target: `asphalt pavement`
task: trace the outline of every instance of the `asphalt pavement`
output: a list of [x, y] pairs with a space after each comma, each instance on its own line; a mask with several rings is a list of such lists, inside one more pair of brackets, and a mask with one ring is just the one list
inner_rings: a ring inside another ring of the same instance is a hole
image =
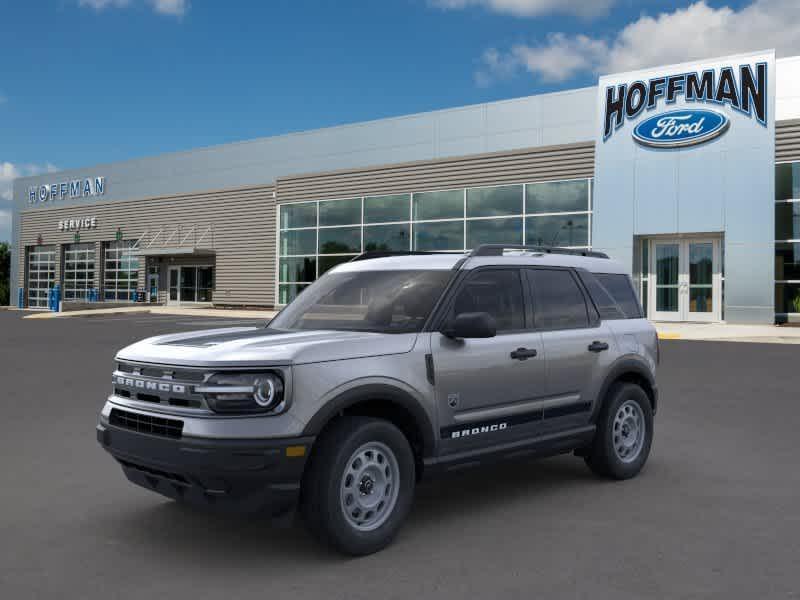
[[800, 392], [800, 351], [790, 345], [662, 340], [661, 398], [652, 453], [644, 473], [629, 482], [608, 482], [593, 477], [580, 459], [568, 456], [470, 470], [419, 486], [411, 517], [393, 545], [379, 554], [358, 559], [344, 558], [317, 545], [300, 525], [282, 528], [265, 521], [214, 516], [182, 507], [128, 483], [117, 465], [95, 442], [96, 416], [108, 392], [114, 352], [134, 340], [160, 333], [255, 322], [135, 314], [24, 321], [20, 312], [0, 312], [0, 598], [12, 600], [32, 598], [307, 599], [532, 598], [555, 599], [800, 598]]

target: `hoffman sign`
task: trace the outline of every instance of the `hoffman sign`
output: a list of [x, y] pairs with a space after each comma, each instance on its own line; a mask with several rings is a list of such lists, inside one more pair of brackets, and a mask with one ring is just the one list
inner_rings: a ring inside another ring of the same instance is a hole
[[41, 203], [58, 200], [73, 199], [84, 197], [100, 196], [105, 193], [105, 177], [94, 177], [90, 178], [78, 179], [45, 185], [28, 187], [28, 200], [29, 204]]
[[[755, 119], [762, 126], [767, 127], [768, 120], [767, 109], [768, 72], [767, 63], [759, 62], [752, 68], [750, 64], [743, 64], [736, 68], [728, 65], [717, 70], [711, 69], [702, 71], [650, 78], [648, 81], [637, 81], [606, 87], [605, 94], [603, 141], [607, 141], [626, 121], [639, 117], [643, 111], [654, 111], [661, 100], [667, 105], [675, 104], [680, 98], [685, 103], [708, 103], [723, 107], [727, 106], [740, 113]], [[674, 110], [651, 117], [639, 124], [634, 131], [633, 138], [641, 145], [660, 148], [679, 148], [703, 143], [719, 137], [728, 130], [730, 123], [729, 118], [718, 111], [687, 108], [683, 110]]]

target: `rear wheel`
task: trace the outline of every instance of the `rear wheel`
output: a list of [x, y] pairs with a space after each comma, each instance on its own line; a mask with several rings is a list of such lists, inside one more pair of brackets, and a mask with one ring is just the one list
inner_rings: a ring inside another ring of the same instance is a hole
[[618, 383], [611, 388], [599, 417], [595, 437], [585, 459], [587, 464], [596, 474], [616, 479], [626, 479], [636, 476], [642, 469], [648, 458], [653, 438], [653, 424], [652, 409], [649, 398], [644, 390], [638, 385], [629, 383]]
[[410, 510], [415, 482], [415, 464], [411, 447], [402, 432], [389, 422], [368, 417], [342, 417], [325, 432], [317, 443], [303, 483], [302, 513], [309, 528], [315, 536], [342, 552], [353, 555], [363, 555], [378, 551], [390, 543]]

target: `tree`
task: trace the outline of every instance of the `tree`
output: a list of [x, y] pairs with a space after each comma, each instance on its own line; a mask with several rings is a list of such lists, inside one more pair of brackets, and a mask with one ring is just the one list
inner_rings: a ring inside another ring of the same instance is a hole
[[10, 248], [8, 243], [4, 242], [0, 242], [0, 306], [7, 306], [9, 303], [10, 281], [9, 283], [10, 271]]

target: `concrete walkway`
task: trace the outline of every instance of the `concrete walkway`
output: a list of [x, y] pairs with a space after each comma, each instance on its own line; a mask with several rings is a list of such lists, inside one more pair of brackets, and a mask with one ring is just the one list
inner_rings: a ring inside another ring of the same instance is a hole
[[740, 325], [721, 323], [688, 323], [654, 322], [660, 339], [702, 340], [713, 341], [727, 341], [773, 343], [800, 344], [800, 327], [793, 327], [770, 325]]
[[266, 320], [271, 318], [278, 312], [270, 310], [250, 310], [207, 308], [187, 308], [156, 306], [149, 306], [145, 304], [126, 307], [102, 308], [59, 312], [41, 311], [33, 312], [23, 318], [28, 319], [44, 319], [104, 315], [139, 313], [144, 313], [156, 315], [164, 315], [202, 317], [235, 318], [250, 319], [261, 319]]

